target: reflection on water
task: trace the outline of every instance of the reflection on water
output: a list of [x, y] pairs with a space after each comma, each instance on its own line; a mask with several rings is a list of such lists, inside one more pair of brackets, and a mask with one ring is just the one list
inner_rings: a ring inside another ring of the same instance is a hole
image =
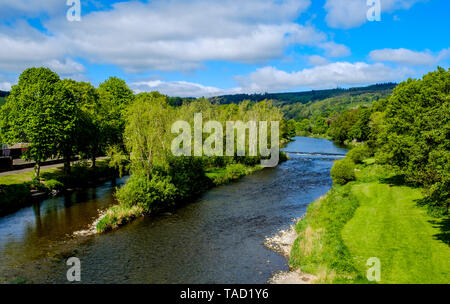
[[[267, 168], [237, 182], [210, 190], [195, 202], [181, 207], [173, 214], [141, 218], [117, 231], [103, 235], [89, 237], [89, 241], [76, 245], [76, 256], [82, 261], [82, 283], [265, 283], [276, 271], [287, 270], [288, 266], [285, 259], [264, 247], [264, 238], [291, 224], [291, 220], [304, 214], [309, 203], [327, 192], [332, 183], [329, 174], [335, 155], [346, 151], [336, 147], [331, 142], [321, 139], [296, 138], [295, 142], [288, 144], [286, 151], [307, 153], [303, 154], [290, 154], [291, 159], [276, 168]], [[47, 265], [39, 259], [39, 254], [49, 254], [58, 250], [57, 242], [65, 239], [66, 235], [86, 228], [98, 214], [97, 210], [112, 204], [112, 190], [109, 184], [99, 188], [72, 194], [70, 198], [61, 198], [46, 201], [39, 207], [25, 209], [14, 215], [0, 220], [0, 249], [2, 256], [0, 267], [8, 267], [7, 262], [35, 261], [38, 272], [23, 270], [21, 274], [35, 282], [52, 282], [65, 283], [66, 266], [64, 261]], [[313, 152], [324, 155], [308, 155]]]
[[[18, 262], [32, 258], [36, 258], [45, 253], [57, 242], [62, 242], [72, 235], [74, 231], [86, 229], [99, 214], [99, 210], [103, 210], [113, 204], [112, 195], [116, 182], [109, 182], [99, 187], [86, 189], [66, 194], [63, 196], [49, 199], [19, 211], [6, 217], [0, 218], [0, 252], [5, 253], [1, 255], [0, 261], [0, 265], [4, 263], [4, 259], [8, 259], [8, 262]], [[118, 185], [124, 184], [126, 177], [117, 181]]]

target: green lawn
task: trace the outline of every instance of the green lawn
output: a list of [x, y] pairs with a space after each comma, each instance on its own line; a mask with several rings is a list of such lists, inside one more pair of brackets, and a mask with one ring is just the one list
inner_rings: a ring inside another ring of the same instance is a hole
[[366, 162], [366, 165], [358, 165], [357, 180], [344, 186], [336, 186], [323, 198], [310, 205], [304, 220], [300, 221], [296, 228], [299, 235], [292, 248], [290, 262], [292, 266], [317, 276], [317, 283], [369, 283], [365, 278], [368, 267], [366, 263], [369, 258], [376, 257], [381, 261], [381, 283], [418, 283], [450, 283], [450, 251], [449, 218], [438, 219], [428, 216], [425, 208], [417, 206], [417, 201], [423, 197], [421, 188], [413, 188], [400, 184], [394, 173], [372, 162]]
[[[31, 182], [34, 176], [34, 171], [30, 171], [32, 172], [29, 172], [14, 174], [9, 175], [0, 177], [0, 185], [6, 185], [21, 184], [25, 182]], [[58, 173], [62, 170], [59, 168], [53, 168], [49, 169], [45, 169], [41, 170], [41, 173], [44, 178], [46, 174], [53, 174]]]
[[435, 239], [441, 232], [439, 228], [431, 223], [437, 220], [428, 216], [425, 209], [417, 207], [416, 201], [422, 197], [421, 190], [403, 186], [393, 186], [376, 182], [354, 184], [351, 190], [360, 203], [360, 207], [356, 210], [354, 217], [346, 224], [342, 231], [342, 237], [355, 261], [355, 265], [363, 274], [367, 269], [365, 265], [368, 258], [373, 257], [379, 258], [381, 262], [381, 283], [450, 283], [450, 247], [442, 241]]

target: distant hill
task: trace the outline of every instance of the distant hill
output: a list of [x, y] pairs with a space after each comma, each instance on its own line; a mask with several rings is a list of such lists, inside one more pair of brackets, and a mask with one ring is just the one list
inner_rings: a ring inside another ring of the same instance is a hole
[[282, 93], [250, 94], [227, 95], [209, 98], [211, 102], [217, 102], [221, 104], [229, 104], [233, 103], [238, 104], [244, 100], [248, 100], [256, 102], [262, 101], [266, 99], [273, 100], [274, 104], [281, 107], [286, 118], [299, 120], [308, 119], [315, 119], [319, 116], [325, 117], [335, 113], [355, 107], [369, 105], [374, 101], [385, 98], [391, 95], [397, 84], [393, 83], [385, 83], [362, 87], [358, 87], [346, 89], [339, 88], [335, 89], [322, 90], [302, 92]]
[[354, 96], [382, 91], [392, 91], [398, 85], [394, 83], [386, 83], [384, 84], [378, 84], [365, 87], [359, 87], [347, 89], [337, 88], [338, 89], [317, 90], [302, 92], [280, 93], [250, 94], [224, 95], [210, 98], [211, 101], [223, 104], [239, 103], [244, 100], [248, 100], [256, 102], [262, 101], [268, 99], [276, 101], [283, 105], [297, 103], [301, 103], [305, 104], [312, 101], [321, 100], [345, 94], [352, 96]]
[[0, 89], [0, 107], [6, 102], [5, 98], [9, 95], [9, 92], [1, 91]]

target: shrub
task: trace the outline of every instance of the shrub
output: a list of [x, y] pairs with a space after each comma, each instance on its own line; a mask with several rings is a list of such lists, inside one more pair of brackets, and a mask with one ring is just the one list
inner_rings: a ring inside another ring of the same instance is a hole
[[226, 177], [231, 180], [236, 179], [237, 179], [246, 175], [246, 166], [242, 164], [232, 164], [228, 166], [227, 167], [227, 172]]
[[154, 175], [150, 180], [145, 176], [133, 175], [124, 186], [117, 191], [116, 196], [121, 205], [128, 206], [139, 206], [147, 213], [155, 209], [173, 204], [177, 194], [177, 188], [171, 183], [171, 179], [168, 177], [163, 177], [159, 175]]
[[64, 188], [64, 184], [57, 180], [53, 179], [46, 181], [45, 182], [46, 187], [50, 190], [62, 190]]
[[351, 159], [345, 158], [345, 159], [337, 161], [333, 166], [331, 170], [331, 175], [333, 180], [335, 184], [341, 185], [345, 185], [347, 183], [356, 179], [355, 172], [355, 165]]
[[346, 157], [350, 158], [355, 164], [361, 164], [365, 158], [369, 157], [371, 153], [370, 154], [370, 150], [366, 144], [362, 144], [364, 145], [359, 145], [350, 150]]
[[171, 182], [177, 189], [177, 199], [185, 199], [196, 195], [207, 189], [207, 179], [205, 175], [204, 164], [203, 158], [195, 157], [173, 157], [169, 159], [169, 168], [166, 174], [163, 170], [161, 174], [170, 176]]

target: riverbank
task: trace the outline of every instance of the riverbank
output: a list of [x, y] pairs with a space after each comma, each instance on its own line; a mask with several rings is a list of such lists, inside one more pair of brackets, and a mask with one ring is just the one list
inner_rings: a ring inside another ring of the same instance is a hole
[[370, 283], [366, 278], [368, 258], [377, 257], [381, 263], [381, 283], [448, 283], [450, 279], [450, 256], [448, 219], [438, 219], [428, 216], [425, 208], [416, 205], [423, 196], [420, 188], [413, 188], [400, 182], [393, 171], [369, 161], [357, 166], [356, 173], [357, 180], [342, 186], [334, 186], [326, 196], [310, 205], [304, 219], [297, 223], [295, 229], [298, 235], [291, 249], [290, 264], [294, 269], [313, 274], [317, 277], [317, 283]]
[[[298, 223], [302, 218], [296, 220], [288, 229], [279, 231], [276, 235], [266, 238], [265, 242], [265, 246], [270, 249], [278, 253], [284, 257], [289, 260], [292, 248], [293, 245], [298, 236], [297, 232], [295, 228]], [[288, 271], [281, 271], [269, 279], [268, 283], [273, 284], [312, 284], [317, 280], [316, 276], [309, 274], [303, 273], [298, 269], [294, 269], [292, 268]]]
[[61, 167], [43, 169], [41, 172], [41, 178], [40, 182], [33, 180], [33, 172], [25, 172], [12, 175], [8, 175], [0, 177], [0, 216], [4, 216], [12, 213], [20, 209], [42, 201], [51, 196], [57, 196], [70, 190], [76, 188], [81, 188], [90, 186], [104, 182], [117, 176], [117, 170], [113, 169], [108, 166], [108, 160], [99, 160], [95, 168], [91, 168], [89, 162], [80, 162], [72, 165], [71, 175], [65, 175]]
[[[132, 206], [121, 204], [120, 203], [110, 208], [103, 214], [100, 217], [95, 223], [97, 232], [102, 233], [117, 229], [125, 224], [129, 223], [135, 219], [148, 213], [140, 206], [136, 205]], [[206, 189], [226, 184], [263, 169], [260, 165], [248, 166], [241, 164], [231, 164], [226, 167], [218, 168], [211, 168], [206, 171], [205, 175], [208, 180]], [[167, 211], [163, 208], [152, 211], [152, 213], [164, 212]]]

